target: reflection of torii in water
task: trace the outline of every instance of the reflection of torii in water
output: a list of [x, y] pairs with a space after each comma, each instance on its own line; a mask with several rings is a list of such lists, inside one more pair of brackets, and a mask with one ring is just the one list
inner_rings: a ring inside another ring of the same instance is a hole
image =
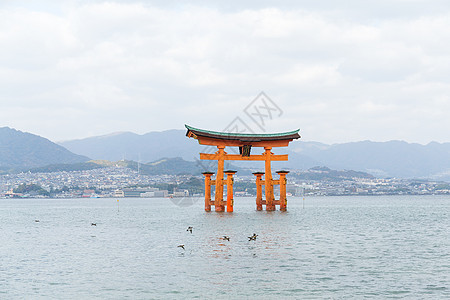
[[[237, 172], [233, 171], [224, 171], [224, 160], [232, 160], [265, 161], [265, 172], [254, 173], [256, 177], [257, 193], [257, 210], [262, 210], [262, 205], [266, 205], [266, 210], [271, 211], [275, 210], [275, 205], [280, 205], [280, 210], [286, 211], [286, 175], [289, 171], [277, 171], [280, 176], [279, 180], [273, 180], [271, 170], [271, 161], [288, 161], [288, 155], [275, 155], [270, 151], [274, 147], [287, 147], [292, 140], [300, 138], [298, 130], [282, 133], [264, 134], [231, 133], [210, 131], [194, 128], [185, 124], [187, 130], [186, 137], [191, 137], [198, 140], [199, 144], [205, 145], [216, 146], [219, 150], [213, 154], [200, 153], [200, 159], [205, 160], [218, 160], [217, 176], [215, 180], [211, 179], [213, 172], [204, 172], [205, 180], [205, 211], [211, 211], [211, 206], [215, 206], [215, 211], [221, 212], [225, 210], [225, 203], [223, 200], [223, 184], [227, 183], [227, 212], [233, 212], [233, 175]], [[224, 150], [226, 146], [239, 147], [239, 154], [227, 154]], [[252, 147], [263, 147], [265, 151], [262, 155], [250, 155]], [[280, 199], [275, 201], [273, 190], [273, 185], [280, 185]], [[216, 186], [214, 201], [211, 201], [211, 184]], [[262, 185], [265, 185], [265, 200], [262, 199]], [[228, 176], [224, 181], [224, 172]], [[264, 174], [265, 178], [261, 179]]]

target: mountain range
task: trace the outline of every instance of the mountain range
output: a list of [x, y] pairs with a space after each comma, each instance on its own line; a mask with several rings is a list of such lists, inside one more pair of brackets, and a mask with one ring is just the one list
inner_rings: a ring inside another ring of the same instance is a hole
[[[186, 138], [184, 130], [170, 130], [159, 132], [151, 132], [141, 135], [129, 132], [125, 132], [76, 140], [54, 143], [45, 138], [6, 127], [0, 129], [0, 170], [19, 169], [25, 170], [66, 169], [76, 169], [95, 168], [96, 164], [86, 164], [89, 160], [128, 161], [137, 161], [150, 167], [143, 166], [147, 173], [169, 172], [182, 173], [188, 170], [197, 172], [215, 169], [214, 162], [198, 161], [199, 152], [213, 153], [216, 149], [199, 145], [196, 140]], [[378, 142], [366, 141], [328, 145], [323, 143], [296, 140], [292, 142], [288, 148], [276, 148], [272, 151], [277, 154], [289, 154], [289, 162], [273, 162], [273, 169], [290, 169], [305, 170], [317, 166], [322, 166], [338, 170], [352, 170], [369, 173], [378, 177], [417, 178], [419, 179], [450, 180], [450, 143], [438, 143], [434, 142], [424, 145], [400, 141]], [[255, 170], [263, 170], [263, 162], [233, 162], [232, 168], [239, 169], [249, 168]], [[264, 151], [260, 148], [255, 148], [251, 151], [258, 154]], [[227, 148], [228, 153], [237, 153], [237, 149]]]
[[123, 159], [145, 162], [149, 162], [166, 157], [180, 157], [186, 160], [193, 161], [204, 148], [195, 141], [186, 137], [184, 130], [169, 130], [160, 132], [151, 132], [141, 135], [130, 132], [122, 132], [101, 136], [91, 137], [83, 139], [73, 140], [58, 143], [73, 152], [84, 155], [96, 160], [102, 159], [106, 160], [115, 161]]
[[[396, 141], [381, 142], [365, 141], [335, 144], [331, 145], [317, 142], [305, 142], [300, 139], [292, 142], [288, 148], [276, 148], [272, 152], [281, 154], [285, 153], [289, 154], [289, 162], [273, 162], [274, 169], [282, 168], [299, 169], [305, 170], [317, 166], [324, 166], [339, 170], [352, 170], [370, 173], [378, 177], [419, 178], [425, 178], [439, 180], [450, 180], [450, 143], [439, 143], [433, 142], [426, 145]], [[211, 152], [216, 150], [198, 144], [196, 140], [188, 139], [185, 135], [185, 130], [169, 130], [160, 132], [150, 132], [142, 135], [126, 132], [77, 140], [61, 142], [60, 144], [75, 153], [98, 159], [119, 160], [124, 158], [141, 162], [152, 161], [165, 157], [179, 157], [189, 161], [197, 161], [199, 152]], [[264, 168], [259, 162], [232, 162], [239, 167]], [[251, 153], [262, 153], [262, 149], [254, 148]], [[229, 153], [237, 152], [237, 149], [227, 149]]]
[[315, 143], [297, 143], [293, 150], [297, 153], [307, 157], [310, 157], [333, 169], [348, 169], [367, 172], [378, 177], [421, 178], [441, 180], [450, 180], [450, 143], [439, 143], [433, 142], [426, 145], [423, 145], [401, 141], [375, 142], [367, 141], [356, 142], [330, 145]]
[[30, 133], [23, 132], [7, 127], [2, 127], [0, 130], [0, 169], [6, 170], [10, 169], [39, 167], [45, 165], [59, 163], [70, 164], [84, 162], [89, 160], [89, 158], [85, 156], [72, 153], [64, 147], [54, 143], [47, 139]]

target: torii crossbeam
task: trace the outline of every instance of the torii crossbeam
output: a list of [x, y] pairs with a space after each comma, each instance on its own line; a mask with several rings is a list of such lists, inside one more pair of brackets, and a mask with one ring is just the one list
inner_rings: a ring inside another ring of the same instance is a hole
[[[187, 130], [186, 137], [191, 137], [198, 140], [199, 144], [205, 145], [216, 146], [219, 150], [213, 154], [200, 153], [200, 159], [205, 160], [217, 160], [218, 164], [216, 180], [212, 180], [211, 177], [214, 173], [208, 172], [204, 172], [205, 180], [205, 211], [211, 211], [211, 206], [215, 206], [215, 211], [221, 212], [225, 210], [225, 203], [227, 207], [227, 212], [233, 212], [233, 177], [235, 171], [224, 171], [224, 160], [232, 160], [265, 161], [265, 172], [254, 173], [256, 177], [257, 193], [257, 210], [262, 210], [262, 205], [265, 205], [267, 211], [271, 211], [275, 210], [275, 205], [280, 205], [280, 210], [286, 210], [286, 175], [289, 171], [281, 171], [277, 172], [280, 176], [280, 180], [273, 180], [271, 170], [271, 161], [288, 161], [288, 155], [276, 155], [271, 152], [273, 147], [287, 147], [292, 140], [300, 138], [297, 130], [283, 133], [263, 134], [252, 134], [220, 132], [211, 131], [200, 129], [185, 125]], [[224, 151], [226, 146], [233, 147], [239, 147], [240, 154], [229, 154]], [[251, 149], [254, 147], [263, 147], [265, 151], [260, 155], [251, 155]], [[276, 201], [274, 197], [273, 185], [280, 185], [280, 199]], [[224, 183], [227, 184], [227, 199], [226, 204], [223, 200], [223, 189]], [[211, 184], [216, 186], [214, 201], [211, 201]], [[265, 200], [262, 199], [262, 185], [265, 185]], [[224, 181], [224, 172], [228, 177]], [[263, 174], [265, 178], [262, 180]]]

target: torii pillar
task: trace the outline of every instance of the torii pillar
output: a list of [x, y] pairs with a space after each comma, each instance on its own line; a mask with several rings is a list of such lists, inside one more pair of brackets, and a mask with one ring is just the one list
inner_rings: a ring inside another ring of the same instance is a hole
[[236, 171], [227, 170], [229, 171], [225, 171], [225, 173], [227, 176], [226, 180], [227, 188], [227, 202], [226, 200], [227, 207], [226, 205], [227, 212], [233, 212], [234, 201], [233, 196], [233, 185], [234, 181], [233, 176], [236, 172]]
[[272, 181], [271, 164], [271, 157], [273, 154], [271, 151], [272, 147], [265, 147], [265, 154], [264, 152], [265, 160], [265, 185], [266, 207], [266, 211], [273, 211], [275, 210], [273, 185]]
[[254, 172], [256, 173], [252, 173], [256, 176], [256, 191], [257, 189], [256, 196], [256, 209], [259, 211], [261, 211], [263, 207], [262, 204], [262, 180], [263, 182], [262, 177], [265, 173], [263, 172]]
[[224, 163], [224, 155], [226, 154], [224, 150], [225, 146], [219, 145], [218, 147], [217, 145], [218, 151], [218, 166], [216, 178], [216, 183], [215, 198], [214, 202], [215, 206], [215, 211], [218, 212], [222, 212], [226, 209], [225, 208], [223, 201], [223, 193]]
[[280, 190], [280, 211], [286, 211], [287, 207], [286, 187], [287, 181], [286, 176], [289, 172], [290, 171], [286, 171], [282, 170], [283, 171], [278, 171], [275, 173], [279, 174], [280, 178], [279, 180]]
[[[212, 183], [211, 180], [211, 176], [215, 173], [211, 172], [205, 172], [201, 173], [205, 176], [205, 211], [211, 211], [211, 187]], [[215, 185], [215, 182], [214, 183]]]

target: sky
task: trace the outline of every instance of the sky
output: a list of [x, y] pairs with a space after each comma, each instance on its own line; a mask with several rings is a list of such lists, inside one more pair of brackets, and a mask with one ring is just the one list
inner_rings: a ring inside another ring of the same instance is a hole
[[450, 142], [450, 1], [431, 0], [265, 1], [217, 1], [16, 1], [2, 0], [0, 4], [0, 127], [6, 126], [39, 135], [56, 142], [126, 131], [141, 133], [184, 128], [184, 123], [200, 128], [222, 131], [233, 127], [242, 132], [282, 132], [300, 128], [301, 139], [331, 144], [363, 140], [382, 141], [397, 140], [425, 144], [432, 142]]

